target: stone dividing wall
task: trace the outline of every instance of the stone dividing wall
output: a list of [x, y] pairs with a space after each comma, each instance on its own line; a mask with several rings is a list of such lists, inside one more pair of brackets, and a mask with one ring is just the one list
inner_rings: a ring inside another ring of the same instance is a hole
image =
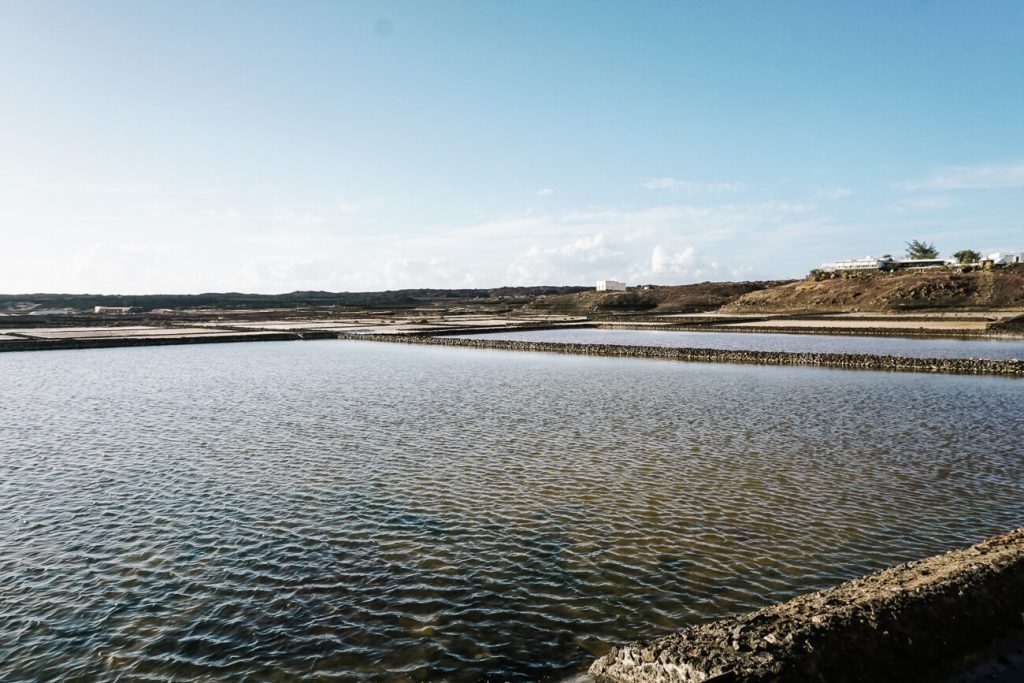
[[696, 626], [665, 637], [618, 646], [594, 663], [589, 672], [599, 681], [622, 683], [731, 683], [792, 682], [929, 681], [942, 680], [967, 657], [986, 648], [1001, 636], [1021, 630], [1024, 616], [1024, 529], [1019, 529], [964, 549], [906, 564], [751, 613]]
[[620, 322], [597, 319], [579, 323], [526, 326], [510, 326], [479, 328], [454, 328], [435, 330], [424, 330], [411, 333], [420, 335], [457, 334], [461, 336], [497, 332], [528, 331], [560, 329], [607, 329], [649, 331], [745, 333], [762, 334], [784, 334], [830, 336], [846, 336], [949, 339], [1024, 339], [1024, 323], [1017, 328], [994, 323], [985, 329], [956, 329], [896, 328], [788, 327], [754, 326], [730, 327], [723, 323], [685, 323], [671, 321], [663, 325], [654, 325], [637, 322]]
[[136, 337], [79, 339], [27, 339], [16, 341], [0, 340], [0, 352], [146, 346], [184, 344], [327, 339], [335, 339], [450, 346], [521, 351], [548, 352], [583, 355], [648, 358], [693, 362], [815, 366], [862, 370], [1024, 376], [1024, 360], [954, 359], [933, 359], [863, 354], [827, 354], [612, 345], [453, 338], [430, 336], [434, 331], [408, 334], [365, 334], [341, 333], [322, 330], [309, 331], [248, 334], [240, 333], [227, 336], [202, 335], [158, 338]]
[[957, 359], [933, 359], [861, 354], [828, 354], [662, 347], [515, 341], [486, 339], [445, 338], [425, 336], [410, 336], [340, 333], [340, 339], [449, 346], [520, 351], [549, 352], [582, 355], [649, 358], [694, 362], [816, 366], [850, 369], [957, 374], [986, 374], [1024, 376], [1024, 361], [1013, 360]]
[[335, 333], [321, 334], [282, 332], [281, 333], [237, 334], [226, 336], [209, 336], [203, 335], [156, 338], [138, 337], [115, 337], [84, 339], [28, 339], [16, 341], [0, 341], [0, 352], [11, 351], [29, 351], [124, 347], [237, 342], [266, 341], [281, 341], [316, 338], [327, 339], [336, 337]]
[[582, 322], [552, 323], [537, 324], [531, 323], [516, 323], [509, 325], [499, 325], [483, 327], [466, 327], [455, 325], [408, 331], [404, 331], [398, 326], [392, 334], [407, 336], [470, 335], [509, 332], [540, 331], [566, 329], [583, 329], [596, 327], [593, 323], [586, 321]]
[[605, 329], [623, 329], [653, 331], [664, 330], [694, 332], [717, 332], [767, 334], [787, 334], [833, 336], [900, 337], [946, 339], [1022, 339], [1022, 332], [1013, 328], [993, 324], [985, 329], [951, 329], [947, 330], [922, 328], [853, 328], [831, 327], [779, 327], [763, 326], [729, 327], [720, 325], [698, 324], [675, 325], [671, 328], [665, 327], [656, 327], [634, 323], [617, 323], [597, 322], [594, 327]]

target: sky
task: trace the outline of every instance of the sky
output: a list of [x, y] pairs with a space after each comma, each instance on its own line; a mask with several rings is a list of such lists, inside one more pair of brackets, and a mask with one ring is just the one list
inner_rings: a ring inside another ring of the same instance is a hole
[[933, 242], [944, 256], [968, 247], [983, 252], [1024, 249], [1024, 3], [1013, 1], [747, 2], [455, 1], [358, 2], [0, 0], [0, 292], [153, 293], [333, 291], [583, 284], [610, 277], [636, 285], [800, 277], [826, 260], [901, 252], [911, 238]]

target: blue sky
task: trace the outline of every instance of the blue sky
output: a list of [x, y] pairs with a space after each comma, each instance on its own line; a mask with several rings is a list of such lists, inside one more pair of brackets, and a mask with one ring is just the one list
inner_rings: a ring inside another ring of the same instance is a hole
[[0, 11], [0, 291], [155, 292], [337, 290], [590, 283], [601, 277], [666, 284], [707, 280], [799, 277], [826, 259], [899, 252], [908, 239], [932, 240], [945, 255], [964, 247], [988, 251], [1024, 249], [1024, 3], [1014, 2], [360, 2], [7, 2]]

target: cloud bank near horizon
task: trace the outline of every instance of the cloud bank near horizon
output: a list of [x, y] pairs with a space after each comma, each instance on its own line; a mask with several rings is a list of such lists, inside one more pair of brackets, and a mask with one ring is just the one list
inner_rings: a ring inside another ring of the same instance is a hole
[[[591, 285], [596, 279], [613, 278], [636, 284], [681, 284], [709, 280], [777, 279], [799, 277], [825, 259], [901, 249], [903, 240], [920, 237], [939, 241], [950, 252], [965, 245], [984, 250], [1015, 248], [1012, 229], [932, 232], [921, 229], [922, 216], [956, 204], [947, 196], [927, 191], [985, 183], [1015, 193], [1015, 167], [980, 166], [938, 171], [928, 181], [897, 182], [885, 221], [900, 226], [894, 243], [872, 237], [861, 221], [843, 221], [854, 188], [808, 185], [801, 201], [760, 198], [743, 183], [722, 183], [660, 179], [656, 189], [681, 190], [682, 201], [555, 209], [528, 208], [517, 214], [460, 225], [406, 230], [393, 228], [385, 204], [357, 204], [344, 197], [321, 198], [302, 204], [284, 202], [281, 195], [268, 198], [178, 195], [152, 183], [104, 183], [73, 188], [93, 205], [93, 212], [72, 213], [68, 206], [37, 207], [31, 216], [32, 228], [13, 238], [24, 252], [47, 256], [50, 271], [29, 260], [11, 263], [0, 277], [0, 290], [14, 293], [52, 291], [124, 294], [223, 291], [275, 293], [299, 290], [360, 291], [414, 288], [474, 288], [545, 285]], [[77, 239], [44, 244], [37, 237], [71, 226], [77, 228]], [[0, 210], [0, 217], [12, 220], [27, 207], [13, 203]], [[696, 186], [712, 199], [689, 197]], [[106, 233], [114, 238], [94, 241], [90, 235]], [[840, 246], [859, 238], [861, 249]], [[536, 193], [539, 202], [555, 193]], [[50, 188], [27, 198], [48, 196]]]

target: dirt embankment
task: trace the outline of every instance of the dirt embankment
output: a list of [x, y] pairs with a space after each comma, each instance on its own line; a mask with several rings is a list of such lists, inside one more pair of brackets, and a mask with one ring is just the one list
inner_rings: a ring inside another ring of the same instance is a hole
[[786, 313], [895, 312], [915, 310], [1000, 309], [1024, 307], [1024, 266], [993, 271], [958, 273], [949, 271], [902, 273], [865, 273], [849, 277], [817, 281], [804, 280], [748, 293], [725, 305], [722, 310], [728, 313]]
[[786, 284], [792, 281], [729, 282], [706, 282], [688, 285], [672, 286], [651, 286], [647, 289], [633, 288], [626, 292], [605, 292], [589, 291], [570, 294], [537, 297], [525, 310], [531, 311], [581, 315], [593, 315], [642, 312], [663, 313], [695, 313], [715, 310], [747, 294]]

